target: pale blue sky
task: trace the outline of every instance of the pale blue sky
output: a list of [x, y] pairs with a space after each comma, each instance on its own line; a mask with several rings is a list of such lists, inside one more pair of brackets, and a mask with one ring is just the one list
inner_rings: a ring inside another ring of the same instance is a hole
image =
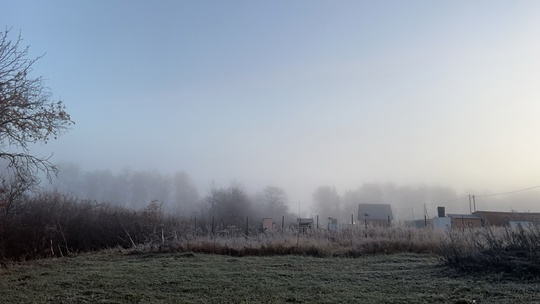
[[540, 22], [540, 2], [536, 1], [24, 1], [1, 1], [0, 9], [1, 26], [13, 27], [13, 36], [20, 30], [33, 56], [47, 53], [35, 66], [35, 75], [43, 75], [57, 98], [63, 98], [76, 124], [68, 134], [34, 151], [45, 154], [55, 151], [54, 160], [80, 163], [84, 169], [156, 169], [166, 172], [185, 170], [203, 189], [213, 180], [225, 186], [234, 179], [254, 192], [269, 184], [284, 188], [293, 201], [309, 201], [317, 185], [334, 185], [340, 192], [373, 181], [403, 184], [443, 184], [460, 190], [503, 191], [540, 184]]

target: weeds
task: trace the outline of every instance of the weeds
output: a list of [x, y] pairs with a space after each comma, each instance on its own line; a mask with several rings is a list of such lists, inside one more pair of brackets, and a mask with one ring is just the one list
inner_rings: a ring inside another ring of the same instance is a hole
[[2, 214], [0, 218], [0, 260], [26, 260], [47, 257], [59, 257], [76, 252], [85, 252], [120, 246], [126, 248], [152, 241], [166, 221], [160, 218], [162, 212], [155, 206], [151, 206], [143, 211], [137, 212], [124, 208], [90, 201], [81, 201], [63, 194], [55, 193], [44, 193], [18, 204], [16, 212]]
[[199, 226], [195, 226], [191, 220], [175, 216], [168, 216], [163, 213], [159, 202], [151, 202], [148, 207], [138, 211], [91, 201], [79, 201], [72, 197], [58, 193], [43, 193], [17, 205], [17, 212], [7, 213], [0, 219], [0, 260], [26, 260], [47, 257], [60, 257], [74, 253], [91, 251], [117, 247], [128, 248], [136, 252], [146, 252], [150, 251], [169, 252], [185, 251], [222, 254], [237, 256], [256, 255], [260, 256], [293, 254], [323, 257], [332, 256], [354, 256], [377, 253], [414, 252], [436, 252], [440, 240], [438, 231], [415, 229], [355, 228], [333, 232], [325, 230], [312, 230], [304, 233], [294, 229], [262, 232], [262, 228], [255, 224], [248, 227], [211, 227], [205, 226], [209, 221], [205, 219], [199, 220]]
[[431, 253], [441, 255], [446, 264], [465, 271], [492, 271], [508, 273], [522, 277], [540, 276], [540, 229], [538, 225], [523, 227], [487, 227], [461, 230], [455, 229], [447, 231], [427, 228], [402, 228], [398, 227], [384, 228], [356, 226], [337, 231], [318, 229], [301, 232], [293, 228], [284, 230], [262, 231], [262, 227], [255, 225], [248, 227], [208, 227], [209, 219], [201, 219], [198, 226], [193, 221], [177, 216], [170, 216], [163, 213], [159, 202], [153, 201], [145, 209], [137, 211], [92, 201], [83, 201], [58, 193], [43, 193], [19, 204], [9, 212], [4, 212], [0, 218], [0, 261], [16, 261], [52, 257], [61, 257], [75, 253], [121, 247], [131, 253], [166, 252], [182, 252], [205, 253], [239, 256], [299, 255], [319, 257], [357, 257], [369, 254], [388, 254], [404, 252], [421, 253]]
[[461, 270], [469, 272], [500, 272], [509, 274], [524, 278], [540, 276], [540, 230], [538, 224], [526, 227], [517, 226], [517, 228], [503, 227], [488, 227], [466, 230], [452, 230], [448, 232], [448, 237], [441, 245], [441, 253], [447, 264], [454, 266]]

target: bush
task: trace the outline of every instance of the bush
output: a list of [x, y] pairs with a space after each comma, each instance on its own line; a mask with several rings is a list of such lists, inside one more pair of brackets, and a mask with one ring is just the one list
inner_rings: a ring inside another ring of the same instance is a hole
[[176, 227], [181, 226], [179, 222], [165, 217], [158, 202], [153, 202], [145, 209], [139, 212], [120, 207], [93, 201], [79, 201], [72, 197], [54, 192], [41, 194], [17, 202], [17, 208], [13, 208], [11, 212], [2, 214], [0, 221], [0, 259], [23, 260], [55, 256], [63, 256], [70, 253], [91, 251], [120, 246], [126, 248], [154, 241], [156, 239], [162, 239], [167, 225]]
[[441, 245], [441, 253], [447, 264], [466, 272], [488, 272], [505, 273], [521, 277], [535, 277], [540, 275], [540, 229], [538, 225], [533, 226], [512, 228], [508, 227], [488, 227], [466, 230], [455, 230], [449, 231], [448, 236]]

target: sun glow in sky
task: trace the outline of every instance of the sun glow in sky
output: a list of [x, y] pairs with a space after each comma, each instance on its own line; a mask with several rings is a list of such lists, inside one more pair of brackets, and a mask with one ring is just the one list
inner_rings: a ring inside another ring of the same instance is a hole
[[34, 67], [35, 75], [43, 75], [56, 98], [62, 98], [76, 123], [71, 131], [56, 141], [34, 149], [45, 156], [54, 151], [54, 162], [76, 162], [86, 169], [156, 169], [164, 172], [185, 171], [204, 189], [212, 180], [224, 185], [236, 180], [255, 192], [268, 184], [283, 187], [293, 201], [308, 201], [316, 186], [331, 185], [342, 191], [373, 181], [406, 184], [439, 184], [461, 189], [504, 191], [540, 184], [540, 1], [524, 1], [9, 1], [0, 3], [1, 25], [11, 28], [14, 39], [19, 30], [33, 57], [47, 53]]

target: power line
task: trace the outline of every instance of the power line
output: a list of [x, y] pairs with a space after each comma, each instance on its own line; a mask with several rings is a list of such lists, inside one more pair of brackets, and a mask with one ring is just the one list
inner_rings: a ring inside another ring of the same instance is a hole
[[475, 195], [475, 197], [483, 197], [496, 196], [510, 194], [527, 191], [530, 190], [537, 188], [540, 188], [540, 185], [536, 185], [538, 186], [535, 186], [523, 189], [506, 192], [493, 194], [485, 194]]
[[[528, 188], [511, 191], [500, 193], [490, 194], [468, 195], [454, 199], [442, 202], [440, 205], [446, 205], [446, 204], [466, 199], [473, 199], [473, 202], [475, 197], [484, 197], [497, 196], [509, 194], [522, 192], [538, 188], [540, 188], [540, 184], [536, 186], [530, 187]], [[391, 209], [395, 210], [415, 209], [417, 207], [400, 207]], [[476, 209], [476, 204], [475, 206], [475, 211]], [[417, 206], [421, 206], [419, 205], [414, 205]]]

